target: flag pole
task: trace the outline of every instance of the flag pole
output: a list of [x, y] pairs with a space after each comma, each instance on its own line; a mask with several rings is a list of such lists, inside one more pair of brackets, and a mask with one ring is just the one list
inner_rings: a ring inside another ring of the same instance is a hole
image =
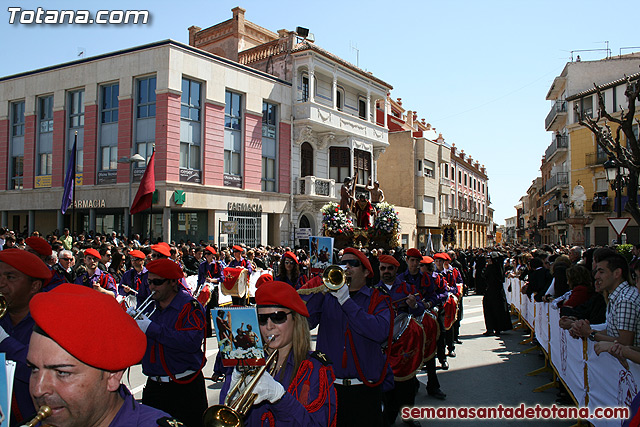
[[77, 141], [78, 133], [79, 132], [75, 131], [74, 142], [73, 146], [75, 151], [73, 155], [76, 160], [76, 165], [74, 165], [74, 169], [72, 172], [73, 185], [72, 208], [72, 218], [71, 231], [72, 229], [71, 235], [75, 234], [76, 228], [75, 220], [76, 216], [76, 180], [77, 158]]

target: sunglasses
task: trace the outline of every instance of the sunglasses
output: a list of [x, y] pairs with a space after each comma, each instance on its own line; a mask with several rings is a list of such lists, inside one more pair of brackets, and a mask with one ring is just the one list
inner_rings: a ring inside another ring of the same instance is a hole
[[67, 261], [71, 261], [74, 259], [72, 258], [60, 258], [60, 260]]
[[169, 279], [165, 279], [160, 278], [156, 279], [150, 279], [149, 278], [148, 283], [157, 287], [162, 285]]
[[285, 259], [284, 264], [295, 264], [295, 262], [291, 260], [286, 260]]
[[397, 267], [393, 266], [384, 267], [386, 266], [380, 266], [379, 269], [381, 271], [391, 271], [395, 269]]
[[361, 266], [361, 262], [359, 260], [355, 259], [349, 259], [345, 260], [341, 260], [340, 265], [348, 265], [352, 267], [357, 267]]
[[287, 320], [287, 316], [293, 312], [275, 311], [277, 312], [266, 314], [258, 314], [258, 323], [263, 326], [267, 324], [268, 319], [272, 319], [271, 320], [273, 324], [284, 324]]

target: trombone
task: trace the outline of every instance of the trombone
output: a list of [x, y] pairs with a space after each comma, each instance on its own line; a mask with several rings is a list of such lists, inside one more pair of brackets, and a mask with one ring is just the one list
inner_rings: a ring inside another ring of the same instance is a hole
[[20, 427], [32, 427], [39, 423], [42, 420], [52, 415], [52, 411], [50, 407], [46, 405], [42, 405], [39, 409], [35, 417], [25, 424], [24, 424]]
[[307, 285], [314, 281], [316, 277], [296, 291], [301, 295], [307, 295], [321, 292], [336, 291], [341, 288], [346, 284], [348, 285], [350, 278], [345, 275], [345, 267], [340, 265], [330, 265], [324, 269], [321, 278], [324, 286], [307, 287]]
[[[135, 308], [131, 314], [134, 320], [137, 320], [151, 304], [155, 303], [152, 298], [156, 291], [157, 290], [153, 290], [147, 298], [143, 302], [139, 307]], [[150, 317], [155, 311], [157, 306], [153, 305], [153, 310], [149, 313], [144, 315]]]
[[[203, 415], [203, 423], [204, 427], [244, 427], [244, 418], [258, 396], [252, 392], [260, 379], [271, 364], [270, 375], [275, 371], [276, 363], [272, 363], [277, 359], [278, 351], [276, 348], [271, 354], [266, 361], [265, 365], [260, 367], [254, 374], [250, 370], [243, 372], [241, 377], [229, 391], [223, 405], [213, 405], [206, 410]], [[242, 384], [244, 384], [248, 377], [253, 375], [253, 377], [244, 390], [239, 391]], [[274, 338], [272, 334], [268, 339], [264, 347], [266, 349]], [[234, 399], [235, 395], [240, 394]]]

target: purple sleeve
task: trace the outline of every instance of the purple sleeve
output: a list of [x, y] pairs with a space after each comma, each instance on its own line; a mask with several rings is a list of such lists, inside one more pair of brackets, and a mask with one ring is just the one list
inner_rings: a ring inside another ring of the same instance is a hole
[[[288, 392], [277, 402], [271, 405], [271, 410], [276, 421], [288, 425], [311, 426], [330, 426], [335, 419], [337, 397], [333, 382], [335, 378], [332, 368], [329, 366], [325, 367], [316, 360], [312, 360], [313, 366], [313, 370], [309, 378], [309, 383], [307, 401], [306, 405], [297, 400], [295, 396]], [[300, 384], [294, 392], [297, 396], [304, 385]], [[322, 396], [318, 395], [322, 391], [324, 392]]]
[[[146, 335], [166, 347], [186, 352], [196, 352], [200, 350], [204, 336], [204, 331], [205, 317], [201, 307], [198, 303], [198, 308], [190, 308], [188, 312], [181, 318], [176, 321], [182, 326], [178, 327], [174, 324], [165, 325], [159, 322], [153, 321], [149, 324]], [[187, 305], [192, 305], [190, 301]]]
[[382, 343], [389, 338], [390, 320], [389, 299], [385, 298], [376, 306], [373, 314], [370, 314], [356, 303], [352, 298], [348, 298], [342, 305], [342, 309], [349, 321], [349, 325], [353, 332], [366, 337], [376, 342]]

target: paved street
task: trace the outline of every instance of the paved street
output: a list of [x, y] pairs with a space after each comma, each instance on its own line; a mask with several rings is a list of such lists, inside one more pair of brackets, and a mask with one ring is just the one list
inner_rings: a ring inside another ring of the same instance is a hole
[[[519, 354], [526, 346], [517, 344], [523, 339], [521, 331], [512, 331], [505, 333], [500, 337], [483, 337], [484, 325], [481, 296], [465, 297], [465, 309], [461, 332], [461, 338], [464, 344], [456, 347], [457, 357], [448, 359], [451, 366], [448, 371], [438, 371], [438, 376], [443, 390], [448, 396], [446, 401], [440, 401], [428, 396], [425, 389], [426, 373], [418, 376], [421, 383], [416, 402], [416, 406], [431, 406], [436, 407], [451, 406], [455, 407], [468, 406], [516, 406], [522, 403], [531, 407], [538, 403], [544, 406], [549, 406], [555, 402], [557, 390], [553, 389], [540, 393], [533, 393], [533, 389], [550, 381], [550, 374], [542, 374], [535, 377], [526, 376], [527, 373], [543, 366], [544, 361], [537, 353]], [[140, 366], [134, 366], [129, 375], [130, 386], [137, 398], [141, 398], [145, 378], [141, 373]], [[208, 360], [204, 370], [205, 376], [211, 376], [215, 354], [217, 350], [216, 339], [207, 339], [207, 352]], [[523, 422], [518, 420], [488, 421], [468, 420], [464, 424], [476, 426], [490, 426], [498, 424], [502, 426], [516, 426]], [[209, 404], [217, 403], [220, 385], [207, 381]], [[569, 426], [575, 423], [568, 421], [547, 421], [543, 425], [556, 426]], [[459, 425], [461, 421], [449, 420], [437, 420], [438, 425]], [[434, 421], [421, 421], [422, 425], [434, 424]], [[534, 421], [535, 426], [544, 421]]]

